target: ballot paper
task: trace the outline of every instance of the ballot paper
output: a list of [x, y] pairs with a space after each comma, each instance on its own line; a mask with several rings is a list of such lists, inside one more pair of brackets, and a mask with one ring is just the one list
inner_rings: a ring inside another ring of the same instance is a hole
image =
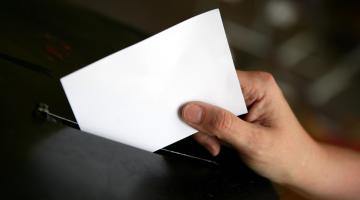
[[185, 103], [191, 101], [201, 101], [222, 107], [237, 115], [245, 114], [247, 111], [227, 41], [219, 10], [215, 9], [186, 20], [138, 43], [112, 54], [62, 78], [61, 82], [76, 119], [82, 131], [90, 133], [142, 149], [153, 152], [193, 134], [197, 131], [184, 123], [179, 116], [179, 108]]

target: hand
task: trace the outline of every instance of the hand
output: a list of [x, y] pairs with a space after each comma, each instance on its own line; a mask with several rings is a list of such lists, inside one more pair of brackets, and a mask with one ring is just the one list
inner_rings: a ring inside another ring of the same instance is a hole
[[[249, 113], [245, 116], [244, 121], [230, 112], [218, 107], [202, 102], [190, 102], [183, 106], [181, 112], [181, 116], [185, 122], [201, 132], [194, 135], [195, 139], [207, 149], [214, 156], [220, 153], [221, 143], [226, 143], [233, 147], [239, 154], [242, 158], [253, 170], [277, 183], [292, 187], [297, 190], [315, 197], [324, 197], [323, 193], [328, 192], [327, 195], [334, 197], [334, 195], [344, 196], [337, 193], [335, 194], [328, 191], [341, 188], [340, 184], [327, 185], [320, 181], [324, 176], [328, 176], [332, 173], [329, 165], [335, 166], [338, 161], [329, 159], [328, 153], [325, 148], [310, 137], [297, 120], [276, 82], [270, 73], [262, 72], [249, 72], [237, 71], [241, 85], [246, 104], [249, 109]], [[327, 179], [327, 181], [349, 183], [348, 179], [341, 179], [340, 173], [339, 176], [334, 176]], [[352, 170], [360, 166], [352, 163], [348, 167]], [[328, 171], [323, 169], [328, 167]], [[338, 156], [340, 158], [347, 156]]]
[[296, 119], [274, 79], [269, 73], [261, 72], [247, 72], [237, 71], [238, 76], [241, 81], [241, 85], [246, 104], [250, 111], [243, 120], [231, 113], [221, 108], [201, 102], [192, 102], [185, 105], [182, 110], [182, 117], [189, 125], [200, 131], [194, 136], [197, 141], [208, 149], [213, 156], [217, 155], [220, 151], [220, 141], [228, 144], [237, 150], [247, 164], [260, 174], [271, 179], [276, 182], [282, 183], [291, 179], [292, 174], [302, 165], [306, 165], [308, 158], [312, 153], [303, 151], [317, 151], [316, 146], [312, 139], [307, 135]]

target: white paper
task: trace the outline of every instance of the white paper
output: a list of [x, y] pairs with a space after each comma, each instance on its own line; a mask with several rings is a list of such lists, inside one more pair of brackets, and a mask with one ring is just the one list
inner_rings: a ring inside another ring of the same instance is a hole
[[187, 102], [195, 100], [207, 102], [227, 109], [237, 115], [243, 114], [247, 111], [236, 74], [220, 15], [219, 10], [217, 9], [199, 15], [187, 20], [138, 43], [115, 53], [66, 76], [61, 79], [62, 85], [81, 130], [142, 149], [153, 152], [197, 132], [180, 120], [178, 113], [180, 106]]

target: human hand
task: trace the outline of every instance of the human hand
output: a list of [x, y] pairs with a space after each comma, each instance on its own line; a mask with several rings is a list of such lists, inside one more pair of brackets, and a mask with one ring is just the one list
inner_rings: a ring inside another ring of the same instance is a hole
[[216, 156], [220, 151], [221, 143], [226, 143], [233, 147], [250, 167], [262, 175], [278, 183], [288, 184], [292, 182], [293, 177], [297, 177], [299, 173], [299, 169], [304, 169], [317, 156], [320, 149], [318, 144], [309, 137], [297, 120], [279, 88], [271, 74], [264, 72], [252, 72], [236, 71], [240, 80], [243, 93], [249, 112], [243, 120], [239, 118], [230, 112], [218, 107], [201, 102], [191, 102], [184, 105], [181, 111], [181, 115], [184, 121], [201, 132], [194, 135], [195, 139], [207, 149], [212, 155]]
[[221, 143], [226, 143], [233, 147], [252, 169], [276, 183], [286, 186], [305, 196], [317, 199], [360, 199], [360, 154], [350, 150], [319, 143], [311, 138], [299, 123], [271, 74], [264, 72], [249, 72], [237, 71], [237, 75], [241, 81], [241, 85], [246, 104], [250, 111], [243, 120], [226, 110], [203, 102], [190, 102], [184, 105], [181, 110], [181, 116], [185, 122], [201, 132], [194, 135], [195, 139], [206, 148], [215, 156], [220, 153]]

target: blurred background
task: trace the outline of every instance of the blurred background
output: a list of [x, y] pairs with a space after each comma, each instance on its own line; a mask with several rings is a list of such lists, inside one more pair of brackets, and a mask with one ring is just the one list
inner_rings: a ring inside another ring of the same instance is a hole
[[239, 70], [263, 70], [273, 73], [297, 115], [309, 132], [319, 139], [360, 149], [360, 91], [360, 22], [360, 2], [356, 1], [312, 0], [297, 1], [291, 0], [223, 0], [219, 1], [203, 0], [155, 0], [151, 1], [141, 0], [124, 1], [114, 0], [69, 0], [67, 3], [85, 8], [117, 21], [131, 26], [149, 35], [154, 34], [188, 18], [213, 8], [220, 8], [228, 38], [232, 50], [234, 61]]
[[[184, 0], [180, 1], [170, 0], [134, 0], [130, 1], [108, 0], [99, 1], [93, 0], [70, 0], [69, 3], [88, 9], [135, 28], [150, 35], [154, 34], [190, 17], [213, 8], [220, 8], [235, 64], [239, 70], [260, 70], [272, 72], [299, 119], [308, 131], [316, 138], [320, 140], [360, 150], [360, 11], [360, 1], [312, 0], [297, 1], [293, 0], [220, 0], [216, 1], [206, 0]], [[281, 191], [284, 199], [293, 199], [298, 198], [286, 191]]]
[[[299, 119], [311, 135], [320, 140], [360, 150], [360, 5], [360, 1], [312, 0], [297, 1], [293, 0], [183, 0], [179, 1], [171, 0], [101, 0], [20, 1], [5, 2], [1, 7], [0, 56], [0, 65], [11, 65], [11, 68], [3, 68], [0, 77], [3, 94], [10, 97], [2, 99], [3, 108], [10, 111], [8, 115], [1, 116], [2, 129], [11, 142], [1, 146], [5, 153], [11, 150], [6, 145], [24, 148], [29, 148], [26, 140], [33, 141], [33, 136], [21, 133], [32, 129], [25, 128], [36, 126], [27, 121], [33, 105], [39, 102], [51, 103], [53, 112], [69, 118], [73, 117], [60, 86], [57, 80], [62, 76], [112, 53], [144, 39], [184, 20], [211, 9], [220, 8], [225, 28], [236, 66], [242, 70], [259, 70], [271, 72], [275, 77]], [[26, 126], [19, 126], [10, 118], [26, 121]], [[18, 140], [11, 133], [19, 133], [22, 140]], [[24, 72], [18, 69], [20, 65], [28, 69]], [[27, 111], [22, 115], [16, 113], [20, 110]], [[42, 127], [43, 132], [52, 129]], [[17, 75], [10, 77], [6, 72]], [[27, 96], [26, 102], [20, 100]], [[50, 82], [43, 86], [44, 81]]]

